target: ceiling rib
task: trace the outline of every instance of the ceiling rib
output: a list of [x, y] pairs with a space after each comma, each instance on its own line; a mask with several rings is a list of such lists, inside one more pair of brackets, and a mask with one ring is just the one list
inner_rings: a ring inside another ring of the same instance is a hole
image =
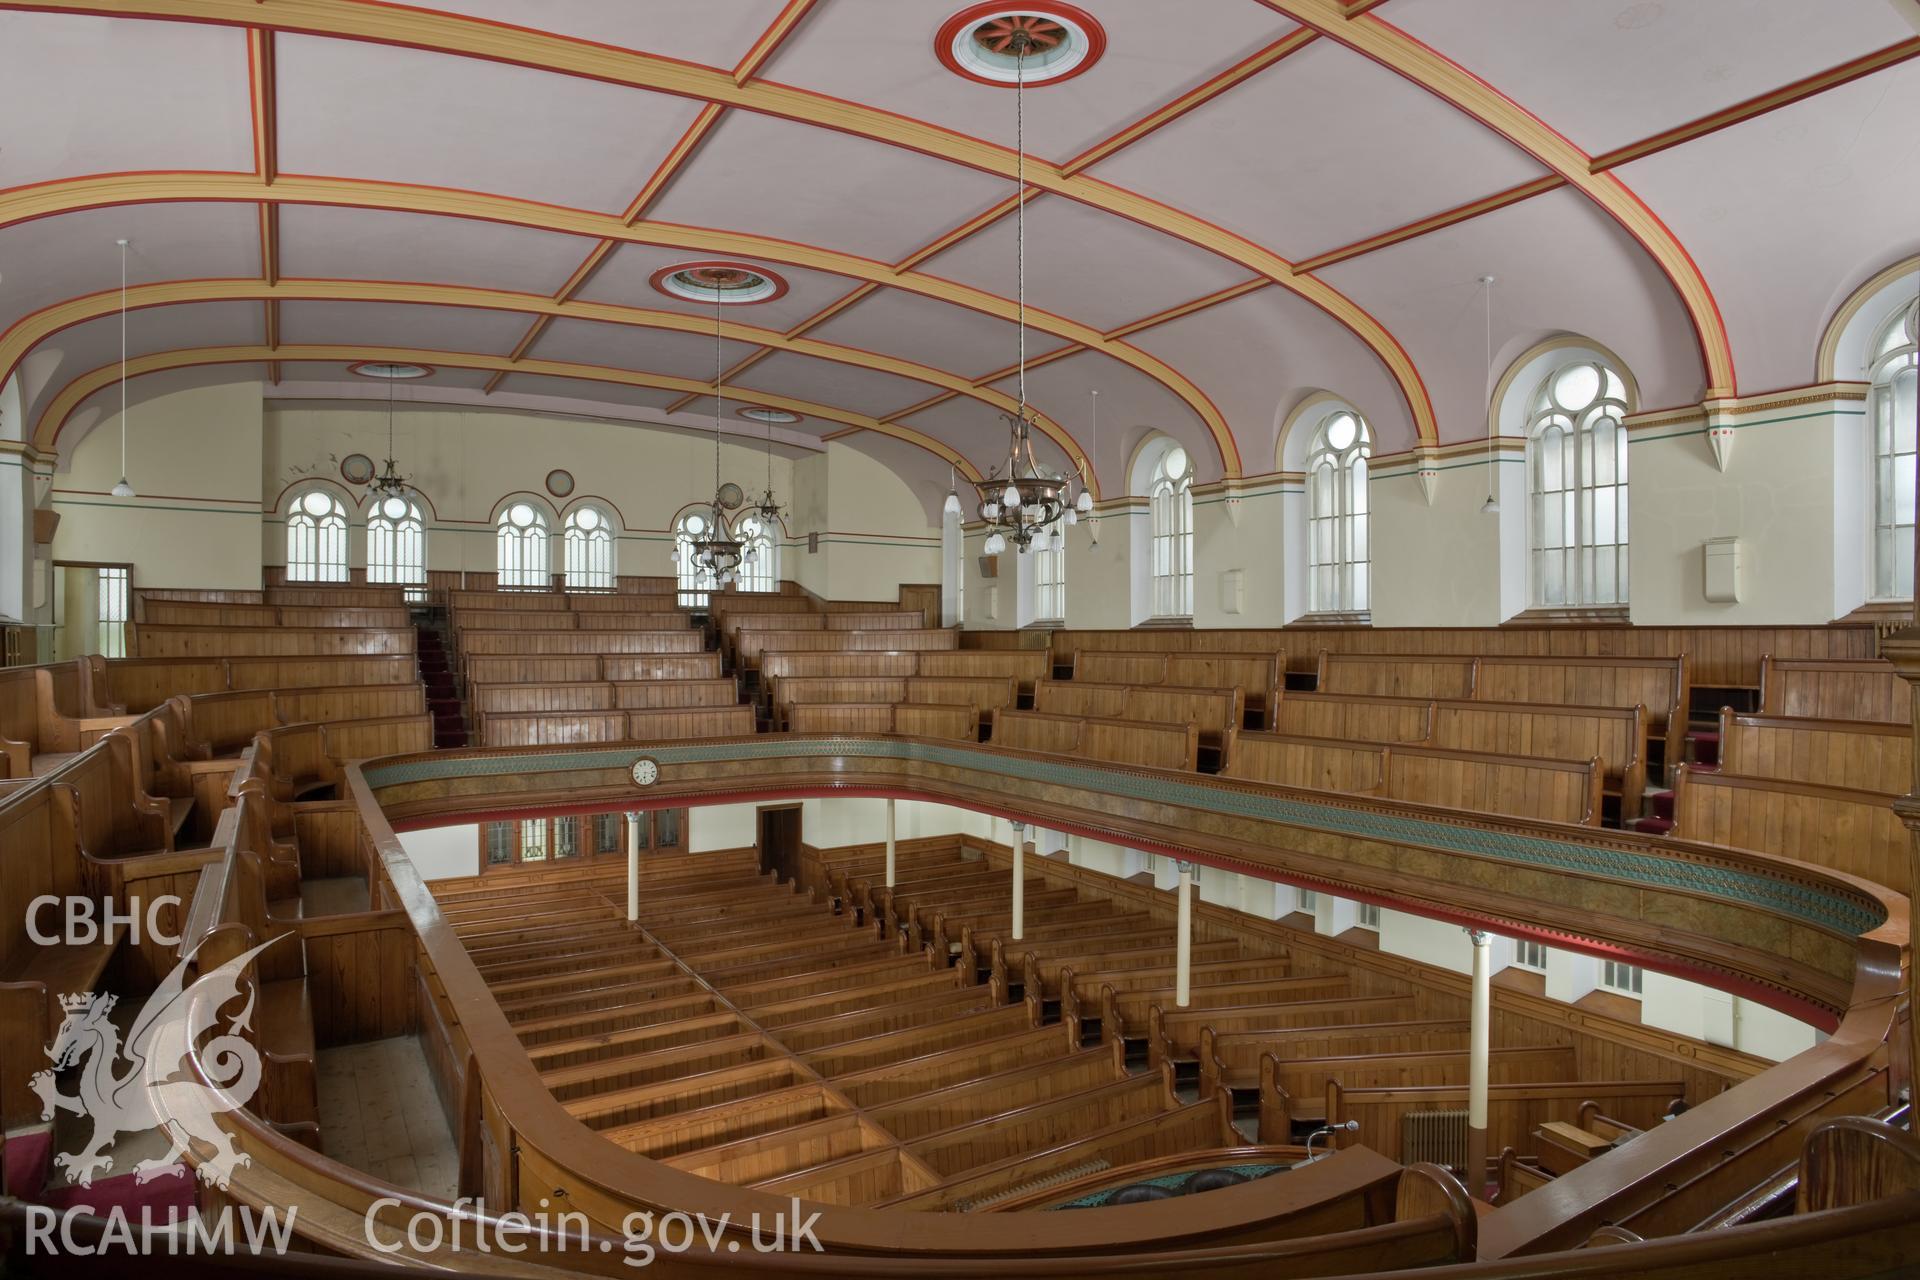
[[[136, 377], [183, 368], [269, 361], [339, 364], [368, 360], [481, 370], [506, 368], [507, 357], [427, 348], [350, 345], [287, 345], [277, 349], [249, 344], [151, 353], [128, 361], [127, 376]], [[939, 440], [915, 431], [846, 410], [784, 396], [767, 395], [764, 401], [774, 407], [879, 433], [927, 450], [974, 481], [982, 478], [974, 465]], [[56, 448], [58, 435], [73, 413], [88, 397], [115, 383], [121, 375], [118, 360], [76, 377], [55, 396], [36, 424], [35, 440], [45, 439], [49, 450]], [[668, 390], [685, 390], [695, 385], [693, 380], [673, 376], [556, 361], [526, 361], [520, 373]]]
[[1708, 399], [1734, 395], [1738, 390], [1731, 345], [1714, 297], [1697, 265], [1665, 224], [1623, 183], [1609, 175], [1594, 173], [1591, 157], [1498, 90], [1407, 33], [1375, 16], [1354, 17], [1340, 0], [1263, 0], [1267, 5], [1426, 90], [1507, 139], [1583, 193], [1640, 242], [1676, 290], [1693, 323], [1705, 367]]

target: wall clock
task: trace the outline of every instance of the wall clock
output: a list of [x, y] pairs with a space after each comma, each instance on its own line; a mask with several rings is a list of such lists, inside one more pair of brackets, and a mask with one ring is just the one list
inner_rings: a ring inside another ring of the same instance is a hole
[[639, 786], [651, 786], [658, 780], [660, 771], [656, 761], [648, 757], [641, 757], [635, 761], [631, 767], [630, 774], [633, 782]]
[[374, 462], [366, 455], [354, 452], [342, 460], [340, 468], [343, 478], [348, 482], [355, 485], [362, 485], [371, 481], [375, 472]]
[[575, 480], [569, 471], [557, 469], [548, 473], [545, 483], [548, 491], [552, 496], [564, 498], [572, 494], [575, 487]]

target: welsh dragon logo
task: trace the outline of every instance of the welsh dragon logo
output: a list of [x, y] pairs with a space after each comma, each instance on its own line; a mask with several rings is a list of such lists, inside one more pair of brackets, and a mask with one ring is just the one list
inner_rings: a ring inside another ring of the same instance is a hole
[[[198, 1057], [212, 1084], [202, 1082], [189, 1061], [188, 1050], [219, 1023], [223, 1006], [242, 994], [241, 977], [246, 967], [273, 939], [186, 983], [193, 955], [189, 954], [152, 993], [130, 1027], [124, 1045], [110, 1016], [119, 998], [111, 994], [77, 993], [60, 997], [65, 1018], [47, 1052], [53, 1067], [34, 1074], [29, 1085], [41, 1100], [43, 1121], [62, 1111], [94, 1120], [90, 1140], [83, 1150], [54, 1157], [69, 1182], [89, 1187], [97, 1171], [112, 1173], [113, 1158], [103, 1153], [123, 1133], [162, 1128], [172, 1145], [163, 1156], [135, 1165], [137, 1184], [175, 1171], [178, 1158], [192, 1147], [201, 1180], [225, 1190], [235, 1168], [251, 1163], [214, 1119], [217, 1114], [238, 1109], [250, 1101], [262, 1078], [259, 1052], [243, 1033], [250, 1029], [256, 997], [248, 988], [246, 1004], [221, 1033], [202, 1045]], [[79, 1067], [78, 1092], [71, 1096], [58, 1093], [55, 1071]]]

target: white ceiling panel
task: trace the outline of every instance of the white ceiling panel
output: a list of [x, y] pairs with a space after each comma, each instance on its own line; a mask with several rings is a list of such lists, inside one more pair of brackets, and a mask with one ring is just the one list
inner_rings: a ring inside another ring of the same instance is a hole
[[[1027, 304], [1106, 331], [1250, 278], [1247, 268], [1131, 221], [1063, 198], [1043, 197], [1029, 203], [1025, 228]], [[1005, 296], [1015, 295], [1018, 275], [1017, 226], [1011, 215], [929, 260], [919, 270]]]
[[[264, 343], [264, 306], [257, 302], [225, 302], [173, 305], [129, 313], [126, 348], [133, 358], [164, 351]], [[120, 351], [120, 321], [115, 314], [64, 329], [39, 345], [22, 360], [19, 373], [28, 423], [36, 422], [51, 400], [73, 379], [117, 363]]]
[[129, 238], [128, 279], [132, 287], [162, 281], [259, 277], [260, 262], [257, 206], [249, 204], [170, 203], [114, 206], [24, 222], [0, 228], [0, 331], [32, 312], [73, 297], [118, 290], [120, 266], [119, 238]]
[[183, 22], [134, 21], [77, 15], [0, 12], [0, 189], [77, 175], [174, 169], [252, 171], [254, 166], [246, 35], [239, 29]]
[[[531, 358], [558, 360], [669, 375], [711, 383], [715, 367], [715, 341], [709, 336], [574, 319], [559, 319], [548, 325], [527, 355]], [[729, 367], [756, 349], [753, 345], [727, 341], [720, 343], [722, 367]]]
[[1398, 0], [1380, 15], [1492, 83], [1592, 155], [1627, 145], [1914, 36], [1911, 5], [1857, 0], [1809, 6], [1805, 0], [1676, 0], [1544, 5], [1537, 0]]
[[913, 379], [842, 364], [781, 352], [756, 363], [730, 384], [745, 389], [754, 389], [814, 402], [877, 417], [898, 410], [938, 392], [938, 387]]
[[741, 111], [728, 112], [648, 215], [660, 221], [752, 232], [894, 262], [1011, 193], [1010, 182], [920, 154], [837, 131]]
[[412, 347], [492, 355], [507, 355], [527, 329], [531, 317], [517, 313], [469, 308], [384, 303], [292, 300], [280, 304], [280, 340], [287, 345], [313, 344]]
[[284, 278], [376, 280], [453, 284], [549, 295], [560, 287], [596, 245], [596, 240], [477, 220], [383, 210], [325, 206], [286, 205], [280, 211], [280, 268]]
[[1503, 139], [1394, 74], [1325, 40], [1318, 40], [1227, 95], [1184, 116], [1092, 169], [1096, 176], [1186, 210], [1296, 260], [1392, 229], [1540, 176], [1545, 170]]
[[[971, 378], [983, 376], [1016, 363], [1018, 327], [996, 317], [901, 290], [883, 289], [871, 294], [810, 332], [806, 336], [900, 358]], [[1065, 346], [1061, 339], [1029, 329], [1027, 337], [1030, 358]]]
[[282, 35], [278, 40], [280, 164], [287, 173], [352, 177], [480, 191], [611, 213], [623, 212], [701, 108], [685, 99], [500, 63], [364, 42]]

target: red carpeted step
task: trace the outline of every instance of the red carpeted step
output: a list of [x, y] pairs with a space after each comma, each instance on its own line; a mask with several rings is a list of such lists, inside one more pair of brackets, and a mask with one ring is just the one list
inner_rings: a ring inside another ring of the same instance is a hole
[[1691, 755], [1696, 768], [1718, 770], [1720, 761], [1721, 735], [1716, 731], [1692, 731], [1687, 734], [1692, 750]]
[[1652, 810], [1652, 816], [1671, 823], [1675, 815], [1675, 793], [1670, 790], [1658, 790], [1645, 793]]
[[1656, 817], [1639, 818], [1633, 825], [1633, 829], [1640, 833], [1659, 836], [1668, 834], [1676, 825], [1671, 819]]

